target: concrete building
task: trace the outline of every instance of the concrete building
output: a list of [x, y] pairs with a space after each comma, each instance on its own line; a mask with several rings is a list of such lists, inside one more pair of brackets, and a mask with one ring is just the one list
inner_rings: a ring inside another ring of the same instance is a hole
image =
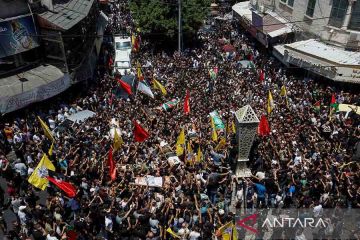
[[41, 40], [39, 36], [39, 30], [36, 24], [36, 20], [29, 3], [24, 0], [13, 0], [15, 1], [0, 0], [0, 97], [0, 114], [4, 114], [24, 107], [35, 102], [44, 100], [54, 96], [67, 89], [70, 85], [69, 76], [56, 67], [50, 64], [44, 64], [41, 57]]
[[[234, 16], [239, 20], [241, 25], [245, 28], [261, 43], [266, 47], [273, 48], [273, 52], [274, 56], [287, 65], [292, 65], [304, 68], [308, 71], [332, 80], [337, 81], [360, 83], [360, 76], [357, 74], [360, 70], [360, 40], [360, 1], [352, 0], [250, 0], [252, 1], [241, 2], [236, 4], [232, 7]], [[339, 59], [340, 56], [346, 59]]]
[[38, 1], [26, 0], [0, 0], [0, 113], [4, 114], [25, 107], [30, 104], [50, 98], [64, 91], [74, 83], [89, 79], [93, 77], [107, 19], [106, 15], [100, 12], [97, 6], [97, 1], [91, 0], [42, 0]]

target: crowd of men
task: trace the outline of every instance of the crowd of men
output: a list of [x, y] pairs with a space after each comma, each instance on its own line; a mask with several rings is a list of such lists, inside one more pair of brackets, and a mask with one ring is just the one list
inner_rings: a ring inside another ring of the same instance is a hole
[[[3, 216], [0, 220], [0, 228], [9, 239], [148, 239], [214, 239], [218, 228], [233, 220], [236, 212], [243, 208], [315, 208], [358, 208], [360, 204], [360, 189], [358, 164], [360, 137], [359, 116], [355, 111], [343, 112], [330, 108], [331, 97], [336, 96], [336, 103], [360, 105], [359, 92], [343, 90], [338, 86], [330, 86], [328, 81], [322, 83], [309, 79], [296, 79], [278, 62], [255, 48], [252, 40], [227, 20], [212, 24], [212, 30], [201, 33], [202, 47], [171, 54], [150, 52], [151, 43], [141, 42], [139, 51], [133, 53], [133, 65], [140, 63], [144, 79], [150, 86], [154, 78], [166, 88], [166, 96], [152, 87], [154, 98], [138, 92], [125, 99], [113, 94], [121, 87], [107, 66], [112, 50], [107, 49], [99, 60], [99, 70], [96, 77], [96, 84], [81, 94], [64, 99], [57, 99], [54, 103], [20, 117], [2, 121], [0, 164], [2, 178], [6, 183], [0, 202], [3, 211], [12, 210], [17, 220], [8, 225]], [[235, 121], [234, 112], [247, 104], [251, 105], [258, 117], [266, 115], [270, 126], [270, 135], [256, 138], [251, 153], [249, 166], [254, 176], [249, 178], [237, 178], [232, 169], [237, 157], [237, 149], [232, 125]], [[77, 188], [76, 196], [71, 198], [51, 183], [43, 192], [28, 183], [28, 179], [45, 153], [57, 169], [50, 175], [70, 183]], [[132, 28], [131, 17], [125, 3], [111, 5], [114, 15], [109, 24], [109, 30]], [[108, 154], [113, 145], [114, 136], [110, 131], [119, 128], [123, 144], [113, 155], [118, 171], [113, 181], [109, 173]], [[168, 152], [176, 152], [176, 143], [183, 128], [186, 136], [186, 146], [178, 165], [168, 161]], [[218, 139], [225, 139], [225, 145], [219, 147], [219, 140], [214, 142], [209, 113], [216, 110], [226, 127], [218, 131]], [[93, 111], [96, 115], [82, 123], [64, 124], [68, 116], [85, 109]], [[135, 179], [149, 175], [164, 178], [163, 185], [159, 187], [137, 184]], [[134, 120], [139, 122], [150, 135], [144, 142], [134, 142]], [[55, 140], [52, 155], [48, 154], [51, 143], [44, 132], [36, 116], [41, 117], [54, 133]], [[335, 221], [333, 231], [323, 232], [322, 238], [337, 237], [342, 231]], [[190, 94], [190, 114], [184, 114], [183, 103], [187, 90]], [[267, 112], [268, 94], [270, 90], [275, 104], [271, 113]], [[173, 99], [179, 100], [171, 109], [160, 106]], [[241, 60], [251, 60], [256, 68], [241, 65]], [[224, 52], [224, 45], [235, 46], [235, 53]], [[16, 156], [13, 161], [5, 157], [12, 150]], [[216, 77], [210, 77], [209, 70], [218, 69]], [[282, 86], [286, 87], [286, 96], [280, 96]], [[263, 81], [258, 79], [260, 71], [265, 72]], [[200, 148], [203, 155], [202, 159], [196, 158]], [[234, 204], [233, 189], [238, 189]], [[134, 68], [132, 75], [137, 76], [138, 69]], [[320, 101], [320, 109], [313, 107]], [[353, 232], [353, 237], [359, 237], [358, 232]], [[296, 236], [301, 236], [302, 232], [296, 232]]]

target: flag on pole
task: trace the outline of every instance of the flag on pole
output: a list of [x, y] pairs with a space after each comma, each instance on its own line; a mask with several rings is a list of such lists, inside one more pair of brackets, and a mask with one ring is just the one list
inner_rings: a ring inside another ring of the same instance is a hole
[[149, 133], [136, 121], [134, 121], [134, 137], [136, 142], [142, 142], [146, 140], [149, 136]]
[[44, 132], [44, 134], [50, 141], [54, 142], [54, 138], [51, 131], [50, 130], [46, 123], [38, 116], [38, 119]]
[[48, 151], [48, 155], [51, 156], [52, 156], [53, 153], [54, 143], [53, 141]]
[[188, 141], [187, 144], [187, 153], [193, 153], [193, 149], [192, 149], [190, 141]]
[[259, 78], [260, 82], [263, 82], [265, 79], [265, 72], [261, 69], [260, 68]]
[[335, 94], [333, 93], [331, 98], [330, 107], [330, 115], [334, 112], [338, 112], [339, 110], [339, 105], [336, 100]]
[[234, 121], [232, 121], [232, 131], [234, 135], [236, 132], [236, 127]]
[[48, 184], [47, 176], [48, 174], [48, 170], [55, 171], [55, 167], [45, 154], [44, 154], [42, 158], [28, 179], [28, 182], [34, 186], [42, 190], [45, 190]]
[[226, 139], [222, 137], [221, 138], [218, 144], [215, 148], [215, 152], [216, 151], [223, 149], [226, 145]]
[[140, 82], [139, 82], [138, 86], [138, 90], [148, 96], [152, 98], [154, 98], [154, 96], [149, 86], [146, 85], [144, 81]]
[[118, 82], [120, 85], [122, 89], [130, 95], [132, 94], [131, 86], [127, 83], [120, 79], [119, 78]]
[[110, 147], [108, 159], [109, 170], [109, 174], [111, 178], [111, 179], [113, 182], [116, 178], [116, 168], [115, 163], [113, 159], [113, 149], [111, 148]]
[[286, 105], [288, 108], [288, 104], [287, 91], [285, 85], [282, 85], [280, 95], [281, 97], [285, 97]]
[[166, 233], [167, 232], [174, 238], [180, 238], [178, 239], [182, 238], [178, 235], [174, 233], [176, 232], [172, 232], [174, 231], [169, 227], [166, 229]]
[[138, 51], [140, 46], [139, 47], [139, 42], [138, 37], [133, 34], [132, 35], [132, 39], [131, 37], [132, 43], [132, 47], [134, 52], [137, 52]]
[[160, 82], [155, 79], [153, 79], [153, 85], [154, 89], [157, 89], [161, 91], [161, 92], [164, 96], [167, 95], [167, 92], [165, 88]]
[[218, 139], [218, 137], [214, 122], [213, 118], [211, 117], [210, 116], [211, 121], [212, 135], [212, 140], [216, 142]]
[[65, 192], [65, 193], [68, 197], [73, 198], [76, 196], [77, 191], [75, 187], [71, 183], [56, 179], [52, 177], [48, 176], [47, 175], [47, 180], [51, 182], [55, 185], [60, 189]]
[[137, 77], [139, 81], [143, 81], [144, 79], [144, 77], [141, 70], [141, 66], [139, 62], [137, 62]]
[[201, 150], [201, 148], [199, 145], [196, 157], [196, 161], [199, 162], [201, 162], [203, 158], [203, 154]]
[[184, 102], [184, 111], [185, 115], [189, 114], [190, 112], [190, 93], [188, 89], [186, 92], [186, 94]]
[[179, 102], [179, 100], [177, 99], [173, 99], [163, 104], [162, 105], [161, 107], [166, 111], [170, 109], [175, 107]]
[[274, 103], [273, 98], [270, 90], [268, 96], [267, 111], [269, 115], [273, 110], [274, 108]]
[[264, 137], [262, 136], [266, 136], [270, 134], [270, 129], [268, 121], [265, 115], [262, 115], [260, 121], [258, 128], [258, 135]]
[[185, 141], [185, 132], [183, 127], [177, 139], [176, 146], [176, 152], [177, 156], [179, 156], [183, 155], [184, 151]]
[[122, 138], [118, 133], [116, 129], [113, 130], [115, 130], [114, 135], [113, 150], [113, 152], [117, 151], [122, 145], [124, 143]]
[[217, 76], [218, 72], [218, 67], [214, 67], [214, 68], [209, 70], [209, 73], [210, 79], [215, 80]]

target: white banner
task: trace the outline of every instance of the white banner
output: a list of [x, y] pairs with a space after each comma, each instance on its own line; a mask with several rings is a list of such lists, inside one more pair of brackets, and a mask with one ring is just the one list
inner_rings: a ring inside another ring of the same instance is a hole
[[[2, 114], [11, 112], [22, 108], [32, 103], [38, 102], [52, 97], [60, 93], [69, 88], [71, 84], [70, 79], [68, 74], [62, 75], [62, 77], [47, 84], [41, 85], [28, 91], [12, 96], [0, 97], [0, 110]], [[10, 91], [12, 91], [11, 86], [4, 86]], [[12, 87], [17, 89], [20, 85], [16, 85]]]

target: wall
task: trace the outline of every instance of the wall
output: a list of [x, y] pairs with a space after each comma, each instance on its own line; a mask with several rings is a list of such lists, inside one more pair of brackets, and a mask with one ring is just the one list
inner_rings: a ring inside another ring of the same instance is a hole
[[[306, 32], [297, 35], [295, 41], [311, 38], [318, 38], [333, 45], [337, 45], [343, 48], [351, 48], [360, 50], [360, 43], [355, 41], [356, 39], [360, 40], [360, 32], [352, 31], [348, 30], [346, 27], [342, 29], [328, 25], [332, 7], [332, 0], [316, 0], [315, 10], [312, 18], [306, 16], [307, 5], [309, 0], [294, 0], [294, 6], [292, 7], [280, 0], [251, 0], [253, 5], [264, 5], [266, 9], [273, 10], [284, 18], [298, 26]], [[351, 40], [350, 37], [350, 33], [352, 33]]]

